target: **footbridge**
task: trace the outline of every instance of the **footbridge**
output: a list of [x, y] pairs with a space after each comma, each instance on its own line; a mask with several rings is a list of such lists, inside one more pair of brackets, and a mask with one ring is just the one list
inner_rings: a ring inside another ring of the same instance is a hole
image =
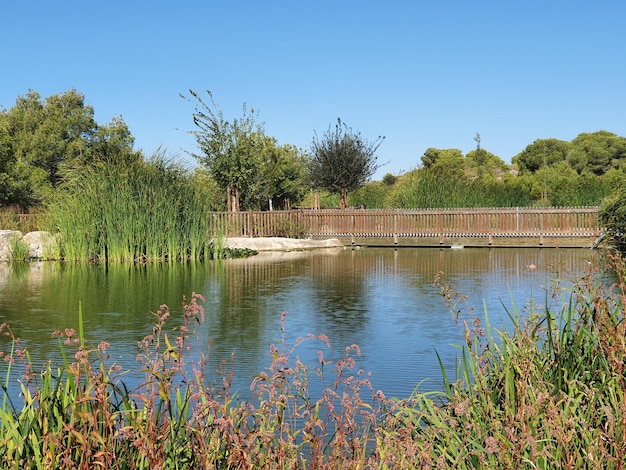
[[227, 236], [277, 236], [323, 238], [338, 238], [348, 245], [371, 246], [450, 246], [480, 246], [523, 247], [539, 246], [566, 247], [591, 247], [602, 233], [598, 218], [599, 207], [562, 207], [558, 208], [509, 208], [390, 210], [370, 210], [360, 209], [338, 210], [302, 210], [225, 213], [213, 213], [212, 222], [215, 229], [219, 229]]

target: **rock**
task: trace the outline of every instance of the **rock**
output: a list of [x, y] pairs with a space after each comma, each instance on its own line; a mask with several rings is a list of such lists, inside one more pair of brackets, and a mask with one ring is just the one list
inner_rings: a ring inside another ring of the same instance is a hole
[[0, 230], [0, 262], [7, 262], [12, 260], [12, 249], [13, 245], [16, 241], [20, 241], [24, 243], [28, 250], [28, 259], [33, 260], [52, 259], [55, 249], [56, 241], [54, 236], [48, 232], [42, 231], [31, 232], [24, 235], [20, 231], [6, 230]]
[[340, 240], [335, 238], [324, 240], [299, 239], [276, 237], [241, 237], [237, 238], [226, 238], [224, 241], [224, 248], [246, 248], [258, 251], [284, 251], [307, 250], [323, 248], [335, 248], [344, 246]]
[[29, 259], [35, 259], [39, 260], [46, 259], [50, 259], [54, 250], [54, 246], [56, 242], [54, 237], [48, 231], [36, 231], [25, 234], [23, 238], [24, 242], [28, 245]]
[[10, 261], [12, 258], [11, 253], [12, 245], [15, 241], [23, 238], [22, 232], [18, 231], [8, 230], [0, 230], [0, 261]]

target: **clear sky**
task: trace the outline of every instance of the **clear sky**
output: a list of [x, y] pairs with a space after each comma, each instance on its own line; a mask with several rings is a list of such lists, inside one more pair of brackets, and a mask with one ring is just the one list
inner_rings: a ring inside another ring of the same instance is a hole
[[416, 168], [426, 148], [459, 148], [465, 153], [476, 147], [474, 136], [480, 132], [481, 147], [508, 161], [539, 137], [572, 140], [580, 133], [607, 130], [626, 137], [626, 2], [622, 0], [524, 0], [375, 1], [363, 0], [216, 1], [112, 0], [100, 2], [32, 0], [3, 2], [0, 8], [0, 107], [11, 108], [16, 98], [32, 89], [44, 97], [76, 88], [94, 108], [97, 123], [104, 124], [121, 115], [135, 137], [135, 146], [148, 154], [163, 146], [172, 156], [195, 150], [194, 139], [186, 132], [193, 129], [193, 106], [178, 95], [189, 90], [210, 90], [228, 119], [240, 116], [243, 104], [258, 110], [267, 134], [306, 150], [316, 130], [320, 136], [338, 117], [371, 141], [384, 134], [386, 139], [378, 151], [379, 163], [389, 162], [374, 176], [378, 180], [387, 172], [397, 174]]

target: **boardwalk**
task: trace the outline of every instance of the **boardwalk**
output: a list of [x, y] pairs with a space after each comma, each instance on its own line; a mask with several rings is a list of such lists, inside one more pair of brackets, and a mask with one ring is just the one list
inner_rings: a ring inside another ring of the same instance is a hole
[[597, 207], [580, 208], [497, 208], [463, 209], [393, 210], [305, 210], [262, 212], [215, 213], [212, 220], [213, 228], [221, 230], [226, 236], [305, 236], [315, 238], [339, 238], [347, 244], [375, 246], [572, 246], [589, 247], [601, 233]]

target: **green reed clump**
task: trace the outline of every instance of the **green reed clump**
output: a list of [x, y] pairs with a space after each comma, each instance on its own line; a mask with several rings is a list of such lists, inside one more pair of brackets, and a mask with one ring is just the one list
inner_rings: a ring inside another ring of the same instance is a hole
[[208, 255], [211, 235], [208, 230], [208, 215], [212, 208], [212, 201], [207, 198], [203, 186], [180, 165], [170, 161], [157, 154], [147, 161], [137, 161], [115, 164], [97, 162], [67, 175], [62, 188], [54, 192], [46, 208], [46, 220], [48, 228], [55, 233], [60, 233], [62, 255], [67, 260], [96, 260], [117, 261], [198, 259]]
[[493, 180], [473, 180], [462, 178], [452, 178], [448, 176], [421, 170], [416, 170], [406, 175], [397, 182], [386, 197], [385, 206], [403, 208], [431, 208], [518, 207], [530, 206], [532, 202], [528, 191], [511, 179], [501, 181]]
[[26, 242], [22, 238], [12, 237], [9, 242], [10, 260], [14, 262], [27, 261], [29, 257], [29, 248]]
[[[466, 343], [462, 352], [455, 382], [451, 383], [444, 372], [446, 391], [442, 396], [428, 396], [417, 393], [411, 400], [396, 403], [385, 422], [378, 445], [381, 460], [387, 468], [408, 464], [431, 468], [508, 468], [517, 469], [590, 468], [594, 469], [623, 468], [626, 463], [626, 344], [624, 262], [614, 258], [612, 267], [618, 274], [618, 282], [607, 289], [597, 269], [584, 276], [568, 291], [556, 290], [543, 307], [529, 306], [524, 317], [515, 309], [510, 313], [514, 331], [498, 331], [491, 325], [486, 310], [484, 327], [478, 320], [469, 325], [465, 321]], [[443, 295], [451, 301], [457, 298], [450, 289], [442, 289]]]

